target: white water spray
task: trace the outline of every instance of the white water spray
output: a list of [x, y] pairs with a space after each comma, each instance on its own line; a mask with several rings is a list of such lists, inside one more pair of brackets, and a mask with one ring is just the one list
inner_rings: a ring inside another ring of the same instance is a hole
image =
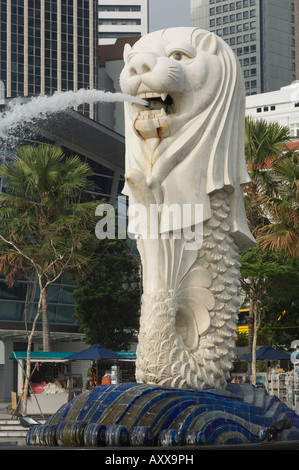
[[124, 102], [126, 101], [144, 105], [147, 105], [147, 101], [128, 95], [121, 93], [106, 92], [94, 89], [89, 90], [85, 89], [81, 89], [76, 92], [72, 91], [61, 92], [57, 92], [50, 96], [44, 95], [33, 97], [28, 101], [24, 103], [18, 98], [11, 101], [6, 111], [0, 117], [0, 137], [4, 137], [8, 131], [10, 132], [21, 124], [28, 123], [36, 119], [44, 119], [49, 115], [70, 108], [76, 107], [83, 104], [89, 104], [99, 102]]

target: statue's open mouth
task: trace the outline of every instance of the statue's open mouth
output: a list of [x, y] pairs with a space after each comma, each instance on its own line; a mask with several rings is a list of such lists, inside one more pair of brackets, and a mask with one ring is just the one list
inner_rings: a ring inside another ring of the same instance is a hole
[[172, 97], [166, 93], [159, 94], [152, 92], [148, 92], [144, 93], [140, 93], [137, 97], [145, 100], [148, 102], [148, 106], [136, 105], [138, 112], [136, 118], [139, 119], [149, 119], [157, 117], [164, 116], [171, 114], [174, 114], [174, 103]]

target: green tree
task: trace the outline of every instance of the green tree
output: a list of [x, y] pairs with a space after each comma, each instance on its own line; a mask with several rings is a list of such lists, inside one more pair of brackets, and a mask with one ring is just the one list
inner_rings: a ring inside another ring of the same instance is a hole
[[[31, 331], [28, 331], [27, 364], [25, 380], [24, 396], [27, 396], [30, 367], [30, 356], [32, 340], [38, 318], [42, 315], [44, 351], [50, 351], [49, 328], [47, 309], [47, 287], [66, 272], [82, 273], [89, 268], [90, 251], [96, 239], [89, 227], [94, 221], [95, 204], [88, 202], [79, 203], [80, 195], [89, 188], [89, 177], [92, 173], [88, 165], [80, 161], [79, 157], [65, 158], [61, 149], [48, 145], [22, 147], [18, 150], [15, 157], [8, 163], [0, 165], [0, 176], [5, 180], [5, 192], [0, 193], [0, 250], [1, 254], [0, 265], [8, 283], [12, 283], [21, 275], [28, 279], [36, 278], [39, 288], [39, 298], [37, 312], [32, 324]], [[22, 413], [26, 413], [25, 404]]]
[[294, 340], [298, 340], [299, 336], [299, 300], [298, 287], [297, 289], [297, 293], [292, 296], [288, 299], [286, 299], [279, 297], [270, 300], [265, 307], [263, 311], [263, 319], [261, 327], [262, 333], [266, 336], [268, 344], [270, 344], [279, 349], [288, 349]]
[[117, 350], [127, 350], [130, 344], [136, 336], [139, 323], [140, 295], [139, 280], [139, 263], [129, 254], [127, 245], [121, 240], [106, 240], [100, 240], [93, 258], [93, 269], [87, 279], [82, 282], [78, 282], [74, 294], [76, 305], [75, 319], [80, 329], [86, 336], [86, 342], [90, 344], [99, 343], [108, 349]]
[[254, 332], [251, 353], [252, 351], [252, 369], [253, 383], [255, 383], [256, 375], [256, 361], [255, 356], [257, 336], [258, 329], [260, 328], [264, 311], [279, 298], [281, 302], [288, 302], [297, 294], [299, 285], [299, 278], [298, 267], [295, 262], [285, 262], [277, 253], [271, 252], [264, 252], [258, 244], [241, 253], [241, 285], [243, 291], [249, 299], [251, 309], [254, 313], [253, 318], [253, 328]]

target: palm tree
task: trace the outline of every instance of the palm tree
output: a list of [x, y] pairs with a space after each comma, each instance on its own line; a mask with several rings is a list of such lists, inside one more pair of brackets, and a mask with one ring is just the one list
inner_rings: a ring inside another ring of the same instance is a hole
[[265, 223], [265, 216], [258, 202], [258, 195], [262, 193], [267, 193], [272, 192], [275, 184], [272, 171], [270, 169], [274, 160], [280, 155], [283, 150], [286, 143], [290, 141], [290, 132], [289, 128], [285, 126], [280, 126], [277, 122], [269, 123], [264, 120], [255, 120], [250, 117], [246, 117], [245, 122], [245, 156], [249, 173], [251, 178], [251, 183], [245, 187], [245, 200], [248, 223], [252, 232], [256, 237], [258, 226]]
[[[47, 306], [47, 287], [68, 271], [76, 271], [78, 275], [91, 266], [90, 254], [97, 239], [93, 236], [95, 223], [95, 202], [80, 202], [80, 198], [90, 186], [88, 178], [92, 173], [88, 165], [81, 162], [78, 157], [65, 158], [61, 149], [47, 145], [36, 146], [21, 147], [10, 163], [0, 165], [0, 174], [5, 180], [5, 192], [0, 193], [0, 236], [1, 248], [0, 267], [8, 283], [12, 284], [22, 273], [27, 279], [35, 277], [38, 281], [39, 289], [39, 298], [37, 312], [32, 322], [31, 333], [27, 329], [27, 313], [24, 311], [28, 343], [23, 398], [22, 414], [27, 415], [27, 399], [30, 377], [30, 361], [32, 341], [38, 319], [42, 312], [43, 334], [43, 351], [50, 351], [49, 328]], [[28, 305], [26, 298], [25, 311]]]
[[298, 155], [296, 150], [284, 154], [274, 162], [272, 170], [276, 183], [274, 188], [272, 194], [260, 194], [258, 198], [258, 202], [267, 214], [270, 222], [259, 228], [258, 235], [261, 247], [265, 250], [278, 252], [281, 256], [290, 259], [297, 259], [299, 254], [299, 174]]
[[[91, 243], [91, 233], [86, 228], [94, 213], [94, 204], [89, 202], [78, 203], [80, 195], [89, 188], [90, 184], [88, 178], [92, 173], [88, 165], [80, 161], [79, 157], [65, 158], [61, 149], [48, 145], [28, 146], [20, 148], [10, 163], [0, 165], [0, 175], [5, 179], [5, 192], [0, 193], [0, 218], [1, 222], [0, 235], [2, 242], [2, 254], [1, 259], [2, 267], [6, 264], [6, 272], [9, 276], [8, 280], [15, 280], [18, 273], [33, 273], [37, 276], [40, 292], [38, 316], [42, 312], [43, 330], [43, 347], [45, 351], [50, 350], [49, 329], [47, 310], [47, 289], [49, 285], [60, 277], [64, 271], [75, 269], [83, 269], [87, 262], [83, 253], [85, 243]], [[11, 265], [7, 271], [7, 262]]]
[[[273, 163], [282, 152], [286, 143], [290, 141], [290, 132], [289, 128], [285, 126], [280, 126], [277, 122], [269, 123], [264, 120], [255, 120], [248, 116], [245, 120], [245, 156], [249, 173], [252, 182], [244, 187], [244, 195], [247, 219], [249, 227], [254, 236], [259, 240], [259, 229], [269, 223], [267, 219], [268, 215], [260, 201], [260, 194], [268, 195], [273, 193], [276, 183], [271, 167]], [[257, 318], [259, 310], [257, 299], [249, 293], [254, 292], [254, 280], [249, 277], [245, 280], [248, 284], [249, 300], [248, 333], [248, 344], [254, 357], [254, 345], [256, 341], [258, 319]]]

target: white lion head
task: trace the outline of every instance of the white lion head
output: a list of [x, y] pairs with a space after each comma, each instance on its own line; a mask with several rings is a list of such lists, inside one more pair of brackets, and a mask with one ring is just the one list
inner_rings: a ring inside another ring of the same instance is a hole
[[[120, 85], [124, 93], [146, 99], [149, 103], [148, 107], [129, 103], [125, 104], [126, 124], [126, 174], [136, 170], [140, 171], [146, 179], [160, 188], [158, 202], [170, 205], [174, 203], [183, 204], [203, 204], [205, 221], [210, 217], [209, 194], [224, 187], [230, 193], [231, 205], [230, 223], [231, 233], [242, 250], [254, 241], [247, 227], [241, 185], [250, 182], [245, 163], [244, 149], [245, 93], [242, 72], [237, 59], [227, 44], [214, 34], [197, 28], [172, 28], [155, 32], [142, 37], [131, 49], [127, 44], [124, 55], [125, 65], [120, 77]], [[127, 184], [125, 193], [133, 197], [130, 188]]]

